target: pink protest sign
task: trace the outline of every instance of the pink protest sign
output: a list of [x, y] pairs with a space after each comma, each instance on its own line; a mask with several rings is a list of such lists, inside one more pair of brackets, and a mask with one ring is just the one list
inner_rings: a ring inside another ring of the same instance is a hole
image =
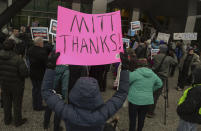
[[120, 11], [110, 13], [102, 14], [87, 14], [75, 11], [59, 6], [58, 9], [58, 16], [56, 44], [56, 51], [61, 54], [56, 64], [84, 65], [96, 65], [109, 64], [117, 62], [120, 62], [119, 53], [124, 51], [123, 50], [122, 34], [121, 27], [121, 20]]

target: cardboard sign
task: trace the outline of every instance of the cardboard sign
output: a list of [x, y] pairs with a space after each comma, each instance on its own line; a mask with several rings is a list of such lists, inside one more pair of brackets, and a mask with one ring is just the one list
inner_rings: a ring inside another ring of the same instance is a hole
[[49, 34], [54, 35], [56, 35], [57, 25], [57, 20], [51, 19], [49, 31]]
[[160, 49], [151, 49], [151, 60], [152, 60], [154, 56], [158, 54], [160, 51]]
[[32, 39], [33, 40], [37, 37], [42, 37], [44, 41], [49, 41], [48, 27], [31, 27], [31, 31]]
[[135, 22], [131, 22], [131, 31], [136, 31], [141, 30], [141, 25], [140, 21], [133, 21]]
[[197, 33], [174, 33], [174, 40], [197, 40]]
[[135, 31], [133, 31], [130, 29], [129, 28], [127, 35], [132, 37], [135, 36]]
[[84, 65], [98, 65], [109, 64], [113, 63], [120, 62], [119, 53], [124, 51], [123, 50], [122, 34], [121, 27], [121, 20], [120, 11], [110, 13], [102, 14], [87, 14], [75, 11], [59, 6], [58, 9], [58, 19], [56, 43], [56, 51], [61, 54], [56, 64]]
[[129, 48], [130, 46], [130, 39], [124, 38], [122, 38], [123, 44], [126, 44], [126, 48]]
[[170, 38], [170, 34], [162, 33], [159, 32], [158, 35], [157, 40], [159, 41], [163, 41], [167, 43], [168, 43], [168, 42]]

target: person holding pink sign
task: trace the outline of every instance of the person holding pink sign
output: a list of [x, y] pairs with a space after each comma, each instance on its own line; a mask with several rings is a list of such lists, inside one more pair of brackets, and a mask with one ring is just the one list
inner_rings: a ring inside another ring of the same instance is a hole
[[43, 98], [49, 107], [56, 113], [58, 117], [60, 117], [64, 120], [66, 127], [66, 131], [103, 131], [107, 120], [115, 114], [122, 106], [128, 94], [129, 84], [129, 74], [128, 70], [129, 68], [129, 64], [128, 55], [124, 54], [121, 54], [122, 66], [121, 76], [120, 79], [119, 90], [114, 94], [112, 98], [105, 103], [102, 98], [99, 88], [98, 82], [94, 78], [88, 77], [82, 77], [78, 79], [70, 93], [69, 98], [71, 102], [70, 104], [66, 104], [59, 95], [58, 96], [54, 90], [53, 83], [56, 74], [55, 70], [57, 57], [58, 59], [59, 53], [55, 54], [53, 53], [49, 61], [52, 66], [47, 68], [44, 78], [42, 88], [42, 94]]

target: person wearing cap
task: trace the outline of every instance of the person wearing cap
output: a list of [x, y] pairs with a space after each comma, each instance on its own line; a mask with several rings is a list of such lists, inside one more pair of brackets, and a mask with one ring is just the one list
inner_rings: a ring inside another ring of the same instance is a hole
[[[4, 42], [4, 49], [0, 51], [0, 82], [2, 86], [3, 96], [4, 119], [5, 126], [6, 125], [11, 125], [13, 119], [16, 127], [20, 126], [26, 122], [27, 120], [26, 118], [22, 119], [22, 102], [24, 89], [25, 83], [25, 79], [28, 75], [28, 70], [23, 59], [17, 55], [14, 51], [15, 41], [10, 39], [9, 39]], [[13, 104], [14, 113], [14, 117], [12, 117], [12, 106]]]
[[137, 62], [137, 69], [133, 70], [135, 71], [129, 73], [129, 81], [130, 87], [128, 95], [129, 107], [129, 131], [135, 131], [136, 129], [136, 119], [138, 116], [138, 124], [137, 131], [142, 131], [144, 124], [145, 117], [148, 111], [150, 105], [154, 104], [154, 101], [153, 92], [162, 87], [163, 84], [161, 80], [151, 69], [147, 68], [148, 64], [146, 59], [139, 59]]
[[180, 118], [179, 124], [177, 130], [178, 131], [197, 131], [197, 124], [201, 124], [201, 76], [200, 71], [201, 73], [201, 67], [199, 67], [195, 69], [193, 73], [193, 82], [192, 87], [189, 88], [184, 91], [183, 95], [180, 99], [178, 103], [177, 112]]
[[[154, 56], [153, 59], [153, 65], [152, 70], [154, 70], [163, 82], [164, 84], [165, 82], [168, 78], [169, 74], [169, 69], [171, 65], [177, 65], [177, 59], [175, 55], [175, 53], [174, 55], [172, 51], [172, 54], [167, 54], [168, 50], [168, 49], [167, 45], [164, 44], [159, 46], [160, 52], [160, 53]], [[154, 117], [155, 113], [154, 113], [157, 102], [159, 98], [159, 97], [162, 93], [163, 88], [160, 88], [154, 92], [154, 104], [151, 106], [150, 107], [149, 111], [147, 115], [147, 117], [151, 118]]]
[[180, 62], [179, 67], [179, 74], [177, 88], [178, 91], [182, 91], [184, 88], [186, 84], [191, 84], [192, 78], [191, 73], [195, 67], [199, 65], [200, 63], [199, 57], [198, 55], [194, 53], [194, 49], [191, 47], [190, 46], [188, 53], [184, 55]]

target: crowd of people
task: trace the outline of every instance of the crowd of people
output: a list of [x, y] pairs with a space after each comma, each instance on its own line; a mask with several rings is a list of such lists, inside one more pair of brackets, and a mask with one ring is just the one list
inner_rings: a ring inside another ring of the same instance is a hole
[[[113, 116], [122, 106], [128, 97], [129, 108], [129, 131], [142, 131], [146, 117], [151, 118], [155, 117], [155, 110], [158, 100], [164, 89], [168, 89], [167, 84], [168, 77], [173, 76], [178, 66], [179, 72], [178, 81], [176, 91], [184, 91], [184, 95], [180, 99], [178, 104], [177, 111], [180, 120], [177, 131], [196, 131], [196, 124], [201, 124], [201, 74], [200, 76], [201, 67], [200, 56], [201, 52], [198, 47], [198, 45], [184, 44], [183, 41], [171, 41], [167, 43], [163, 41], [158, 41], [154, 38], [150, 39], [137, 34], [131, 38], [129, 48], [124, 45], [124, 53], [120, 53], [121, 63], [116, 63], [109, 65], [88, 66], [62, 65], [56, 65], [56, 61], [60, 54], [55, 52], [55, 43], [43, 41], [42, 37], [37, 37], [32, 41], [29, 30], [22, 26], [20, 30], [14, 27], [11, 32], [7, 31], [0, 32], [0, 72], [1, 106], [4, 110], [4, 121], [5, 125], [10, 125], [13, 119], [16, 127], [18, 127], [26, 123], [27, 119], [22, 117], [22, 102], [25, 85], [25, 79], [30, 77], [32, 84], [32, 106], [34, 111], [44, 111], [44, 120], [43, 125], [45, 130], [50, 127], [50, 119], [52, 112], [55, 112], [54, 119], [54, 131], [58, 131], [62, 130], [60, 123], [62, 119], [65, 123], [67, 131], [104, 131], [109, 130], [106, 125], [107, 120]], [[107, 73], [111, 70], [116, 78], [113, 89], [117, 92], [106, 102], [104, 102], [100, 92], [105, 92], [107, 88]], [[151, 49], [160, 49], [159, 53], [152, 57]], [[192, 86], [185, 91], [185, 86]], [[12, 104], [14, 109], [12, 116]], [[111, 131], [116, 129], [109, 129]], [[43, 100], [47, 106], [45, 106]]]

